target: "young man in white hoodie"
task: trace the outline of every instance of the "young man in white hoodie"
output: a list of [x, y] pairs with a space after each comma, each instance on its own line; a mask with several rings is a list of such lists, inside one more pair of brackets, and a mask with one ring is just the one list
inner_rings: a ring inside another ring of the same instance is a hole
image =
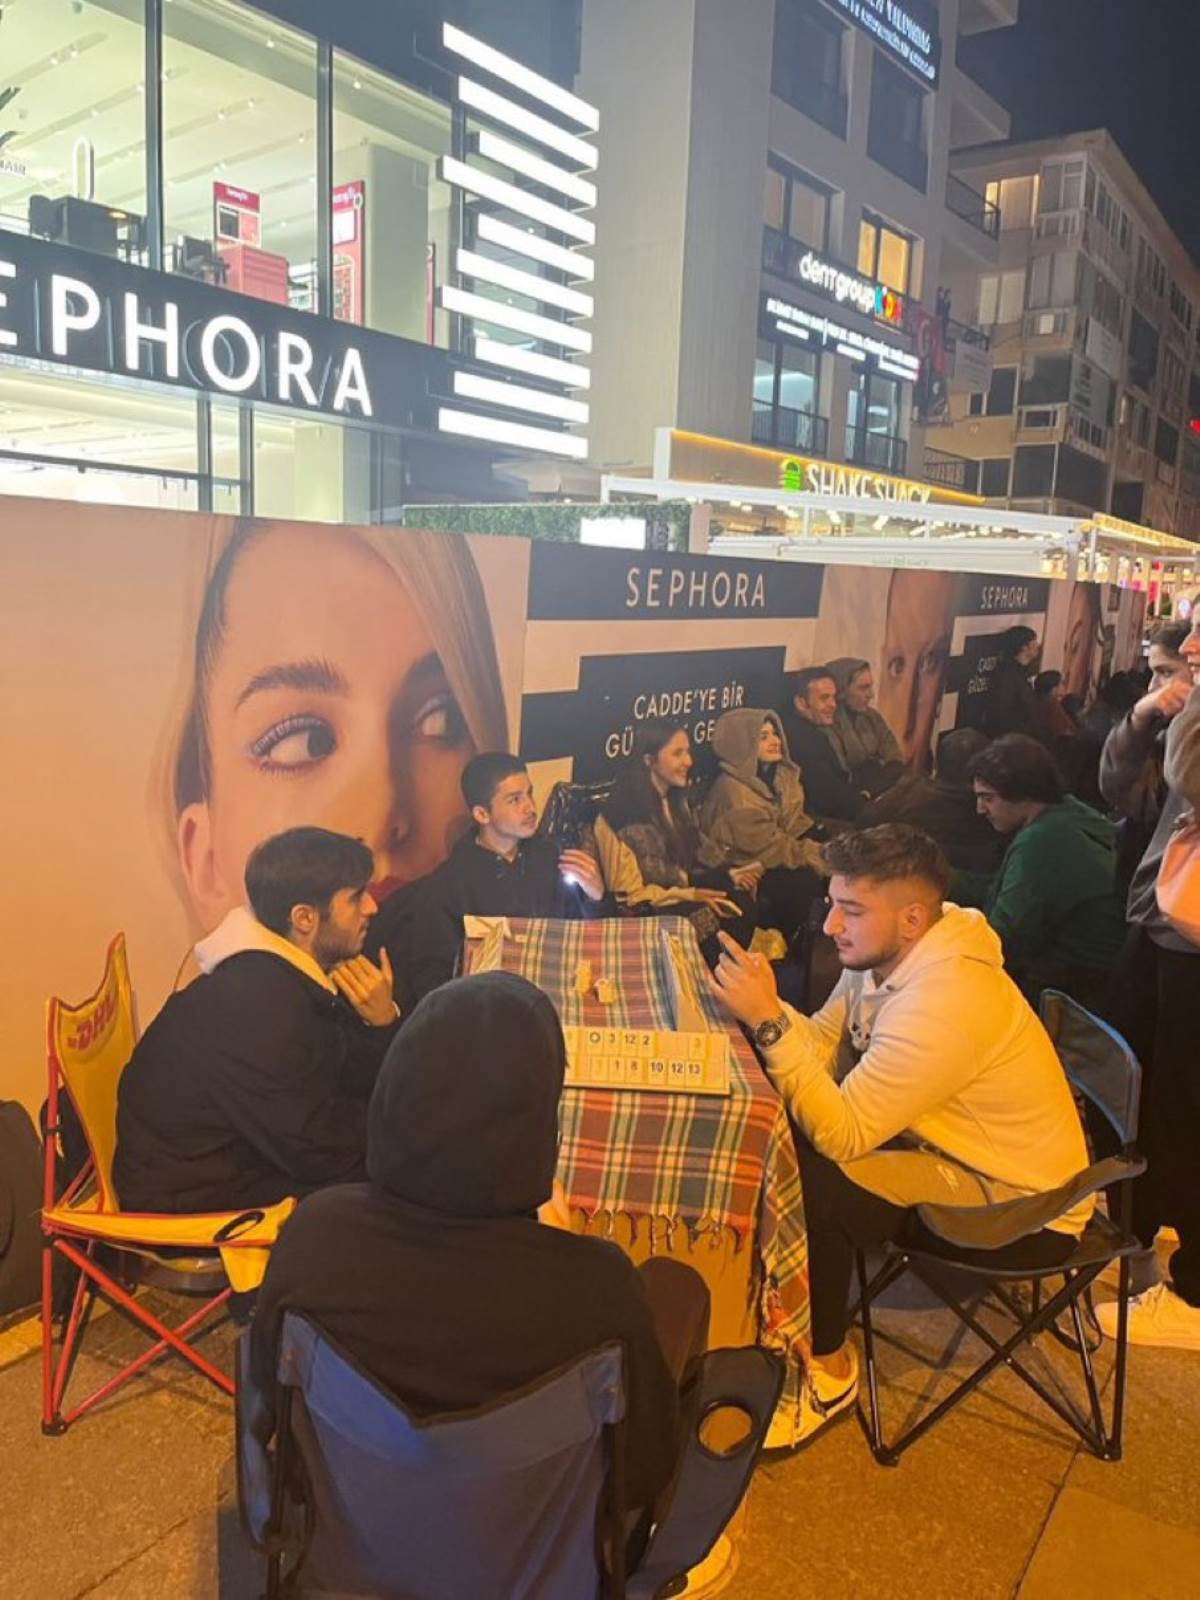
[[[854, 1251], [890, 1240], [916, 1243], [927, 1237], [914, 1208], [925, 1203], [976, 1205], [1057, 1189], [1089, 1165], [1083, 1132], [1062, 1067], [1046, 1032], [1003, 968], [1000, 942], [980, 913], [943, 903], [951, 872], [936, 843], [915, 828], [893, 824], [841, 835], [825, 847], [831, 877], [825, 929], [837, 946], [844, 973], [826, 1004], [809, 1019], [780, 1002], [771, 965], [728, 940], [713, 979], [716, 990], [751, 1034], [797, 1128], [809, 1246], [814, 1359], [790, 1443], [800, 1443], [853, 1403], [857, 1392], [857, 1356], [848, 1339], [848, 1304]], [[1090, 1200], [1016, 1246], [984, 1252], [988, 1262], [1053, 1265], [1068, 1258], [1091, 1213]]]

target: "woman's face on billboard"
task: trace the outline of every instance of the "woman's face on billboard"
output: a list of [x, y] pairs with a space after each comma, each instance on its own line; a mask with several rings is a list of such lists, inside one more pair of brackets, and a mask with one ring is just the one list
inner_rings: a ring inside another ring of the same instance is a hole
[[426, 625], [398, 576], [383, 559], [355, 538], [291, 526], [253, 538], [233, 570], [225, 597], [225, 621], [208, 687], [209, 797], [184, 809], [178, 825], [181, 860], [195, 909], [207, 928], [244, 898], [244, 863], [257, 842], [293, 826], [314, 823], [364, 840], [374, 852], [377, 896], [428, 872], [445, 857], [455, 821], [464, 813], [458, 779], [474, 749]]
[[1082, 582], [1076, 582], [1071, 596], [1063, 648], [1062, 671], [1064, 694], [1080, 695], [1086, 698], [1091, 686], [1092, 661], [1097, 629], [1095, 602], [1098, 592]]
[[890, 725], [902, 747], [907, 764], [916, 771], [923, 768], [929, 755], [950, 650], [957, 579], [953, 573], [901, 569], [891, 578], [881, 674], [878, 686], [878, 709]]

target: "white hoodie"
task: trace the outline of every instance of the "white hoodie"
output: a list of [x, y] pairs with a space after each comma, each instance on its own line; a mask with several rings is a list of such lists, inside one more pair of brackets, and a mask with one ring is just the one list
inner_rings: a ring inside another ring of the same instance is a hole
[[202, 972], [208, 975], [228, 957], [248, 951], [260, 951], [276, 955], [296, 968], [318, 985], [334, 994], [339, 993], [334, 982], [314, 958], [289, 940], [270, 929], [259, 921], [248, 906], [240, 905], [229, 911], [218, 927], [195, 945], [194, 951], [197, 962]]
[[[1081, 1124], [1062, 1066], [1045, 1030], [1003, 968], [1000, 942], [980, 912], [951, 906], [880, 986], [869, 973], [844, 972], [826, 1005], [810, 1019], [787, 1008], [792, 1027], [765, 1053], [768, 1072], [815, 1150], [840, 1163], [854, 1163], [901, 1135], [995, 1181], [991, 1198], [1052, 1191], [1085, 1169], [1089, 1161]], [[1053, 1224], [1061, 1231], [1080, 1234], [1094, 1207], [1090, 1199]], [[976, 1195], [968, 1203], [983, 1203], [986, 1195]]]

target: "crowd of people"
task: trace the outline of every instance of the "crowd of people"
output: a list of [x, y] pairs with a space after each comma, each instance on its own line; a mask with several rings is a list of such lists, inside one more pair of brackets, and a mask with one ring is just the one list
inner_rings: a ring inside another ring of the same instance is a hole
[[[1149, 1171], [1134, 1187], [1144, 1274], [1129, 1317], [1131, 1340], [1200, 1350], [1200, 1080], [1190, 1055], [1200, 1016], [1200, 948], [1162, 912], [1155, 886], [1166, 844], [1200, 798], [1200, 631], [1167, 626], [1152, 635], [1145, 685], [1134, 676], [1077, 719], [1037, 664], [1037, 638], [1026, 628], [1006, 633], [981, 726], [944, 735], [931, 773], [910, 771], [874, 699], [870, 664], [850, 658], [797, 672], [784, 705], [725, 712], [710, 737], [718, 770], [698, 794], [687, 731], [648, 721], [592, 819], [563, 838], [541, 830], [530, 775], [518, 756], [486, 751], [466, 763], [461, 783], [472, 826], [441, 866], [376, 907], [366, 845], [318, 827], [293, 828], [260, 844], [245, 867], [245, 899], [196, 950], [202, 976], [171, 997], [140, 1040], [120, 1085], [115, 1183], [128, 1210], [199, 1212], [303, 1198], [275, 1249], [251, 1329], [256, 1365], [268, 1389], [281, 1312], [302, 1308], [418, 1413], [484, 1404], [612, 1338], [626, 1342], [632, 1495], [649, 1514], [677, 1459], [682, 1393], [707, 1331], [707, 1295], [696, 1273], [664, 1262], [638, 1273], [612, 1244], [575, 1235], [554, 1177], [565, 1051], [558, 1016], [541, 991], [508, 974], [457, 977], [465, 917], [592, 918], [669, 913], [692, 921], [717, 994], [752, 1042], [792, 1117], [802, 1177], [813, 1311], [813, 1354], [790, 1444], [806, 1439], [854, 1403], [858, 1380], [847, 1309], [854, 1250], [923, 1236], [918, 1204], [979, 1204], [1058, 1189], [1089, 1164], [1084, 1130], [1036, 1006], [1043, 988], [1060, 988], [1111, 1020], [1133, 1044], [1146, 1074], [1141, 1127]], [[1090, 1201], [1010, 1249], [1038, 1267], [1065, 1262], [1089, 1219]], [[817, 913], [842, 974], [821, 1004], [795, 977], [812, 941]], [[1179, 1233], [1168, 1284], [1153, 1277], [1154, 1238], [1165, 1225]], [[1096, 743], [1095, 806], [1063, 742]], [[786, 953], [773, 959], [760, 930], [778, 930]]]

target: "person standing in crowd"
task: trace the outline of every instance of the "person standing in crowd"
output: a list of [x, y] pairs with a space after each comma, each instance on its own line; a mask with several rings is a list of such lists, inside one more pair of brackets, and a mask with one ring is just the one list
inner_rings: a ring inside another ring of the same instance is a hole
[[472, 758], [463, 769], [460, 786], [475, 827], [461, 838], [442, 865], [404, 894], [393, 895], [377, 918], [370, 935], [372, 944], [388, 951], [396, 977], [396, 997], [405, 1011], [453, 975], [464, 939], [463, 918], [469, 915], [576, 919], [602, 915], [607, 893], [598, 862], [581, 848], [562, 849], [555, 841], [537, 834], [538, 816], [528, 772], [521, 758], [502, 752], [486, 752]]
[[251, 1329], [251, 1362], [257, 1385], [273, 1409], [277, 1347], [285, 1312], [307, 1313], [359, 1365], [417, 1416], [474, 1410], [543, 1379], [612, 1340], [625, 1348], [626, 1491], [630, 1507], [648, 1507], [672, 1477], [682, 1443], [680, 1387], [706, 1346], [710, 1295], [696, 1271], [657, 1257], [638, 1269], [614, 1242], [574, 1234], [554, 1179], [565, 1055], [561, 1025], [551, 1003], [534, 985], [510, 973], [489, 973], [454, 981], [421, 1002], [386, 1057], [370, 1105], [366, 1137], [366, 1182], [338, 1186], [301, 1203], [274, 1246]]
[[[1200, 663], [1200, 627], [1193, 627], [1178, 648], [1189, 666], [1191, 685], [1176, 675], [1160, 640], [1152, 648], [1151, 666], [1157, 684], [1112, 731], [1104, 750], [1099, 781], [1106, 799], [1120, 811], [1143, 804], [1158, 745], [1164, 734], [1163, 797], [1156, 827], [1130, 885], [1127, 906], [1129, 934], [1104, 1013], [1129, 1042], [1144, 1068], [1138, 1143], [1148, 1161], [1147, 1173], [1134, 1184], [1134, 1230], [1149, 1252], [1160, 1226], [1174, 1226], [1180, 1242], [1170, 1261], [1170, 1283], [1157, 1283], [1130, 1302], [1129, 1339], [1135, 1343], [1200, 1350], [1200, 1089], [1196, 1042], [1200, 1037], [1200, 948], [1165, 917], [1157, 901], [1157, 879], [1167, 845], [1178, 826], [1200, 808]], [[1097, 1318], [1108, 1335], [1116, 1334], [1116, 1305], [1098, 1306]]]
[[[944, 903], [951, 870], [933, 841], [912, 827], [887, 825], [839, 835], [825, 847], [831, 878], [826, 931], [835, 943], [843, 972], [828, 1002], [809, 1019], [781, 1002], [770, 965], [723, 937], [725, 951], [713, 977], [714, 990], [748, 1029], [796, 1125], [809, 1253], [813, 1347], [796, 1430], [801, 1441], [855, 1405], [858, 1358], [848, 1336], [853, 1252], [889, 1241], [938, 1247], [915, 1213], [919, 1204], [983, 1205], [1053, 1191], [1087, 1168], [1084, 1133], [1061, 1065], [1046, 1032], [1004, 970], [999, 941], [980, 913]], [[1018, 1244], [983, 1253], [990, 1264], [1058, 1264], [1072, 1253], [1093, 1209], [1090, 1199]]]
[[1104, 992], [1123, 943], [1123, 919], [1116, 874], [1116, 830], [1109, 820], [1066, 793], [1054, 761], [1041, 744], [1026, 735], [1012, 734], [999, 739], [976, 756], [970, 767], [978, 810], [998, 833], [1011, 838], [998, 872], [982, 885], [982, 907], [1002, 942], [1006, 963], [1015, 981], [1035, 1006], [1044, 987], [1061, 988], [1085, 1005], [1094, 1005]]
[[789, 940], [804, 928], [809, 908], [820, 891], [823, 856], [806, 803], [799, 770], [789, 756], [779, 716], [771, 711], [745, 708], [726, 712], [718, 719], [711, 743], [721, 767], [701, 807], [701, 829], [713, 848], [736, 865], [755, 863], [765, 869], [758, 889], [760, 925], [778, 927]]
[[887, 823], [901, 823], [919, 828], [935, 840], [955, 870], [990, 873], [998, 866], [1001, 850], [996, 833], [978, 812], [970, 774], [971, 761], [989, 744], [986, 736], [968, 727], [943, 734], [936, 749], [934, 776], [915, 775], [907, 777], [868, 805], [859, 820], [861, 826], [871, 827]]
[[872, 796], [880, 794], [903, 776], [905, 768], [904, 754], [895, 735], [882, 715], [873, 708], [874, 681], [869, 662], [856, 658], [839, 658], [829, 663], [827, 668], [837, 686], [837, 711], [828, 736], [856, 788]]
[[1062, 673], [1055, 671], [1044, 671], [1036, 675], [1033, 684], [1034, 696], [1032, 732], [1051, 751], [1060, 739], [1075, 737], [1077, 733], [1076, 726], [1062, 705], [1064, 691]]
[[866, 802], [866, 795], [855, 787], [830, 735], [837, 713], [837, 686], [830, 668], [815, 666], [798, 671], [791, 679], [789, 704], [782, 713], [782, 721], [790, 755], [799, 766], [808, 804], [817, 818], [843, 822], [856, 821]]
[[982, 730], [993, 740], [1012, 733], [1031, 734], [1034, 727], [1035, 700], [1030, 678], [1040, 653], [1038, 637], [1034, 630], [1018, 624], [1006, 630], [997, 638], [997, 662], [990, 676], [980, 715]]
[[119, 1083], [114, 1180], [123, 1209], [138, 1212], [208, 1212], [269, 1205], [324, 1185], [358, 1179], [363, 1173], [367, 1102], [398, 1019], [386, 954], [378, 967], [360, 953], [375, 903], [367, 887], [373, 871], [373, 854], [362, 842], [318, 828], [300, 827], [270, 838], [253, 851], [244, 870], [249, 907], [235, 908], [195, 950], [203, 975], [168, 1000], [138, 1042]]
[[[688, 917], [711, 965], [717, 959], [715, 936], [722, 918], [736, 938], [747, 943], [754, 929], [754, 894], [764, 869], [756, 862], [730, 867], [723, 864], [722, 853], [702, 836], [689, 802], [688, 787], [693, 766], [691, 743], [686, 730], [662, 719], [650, 719], [638, 726], [633, 750], [620, 769], [611, 794], [595, 823], [596, 845], [605, 882], [621, 904]], [[638, 883], [626, 887], [617, 852], [624, 845], [636, 864]]]

